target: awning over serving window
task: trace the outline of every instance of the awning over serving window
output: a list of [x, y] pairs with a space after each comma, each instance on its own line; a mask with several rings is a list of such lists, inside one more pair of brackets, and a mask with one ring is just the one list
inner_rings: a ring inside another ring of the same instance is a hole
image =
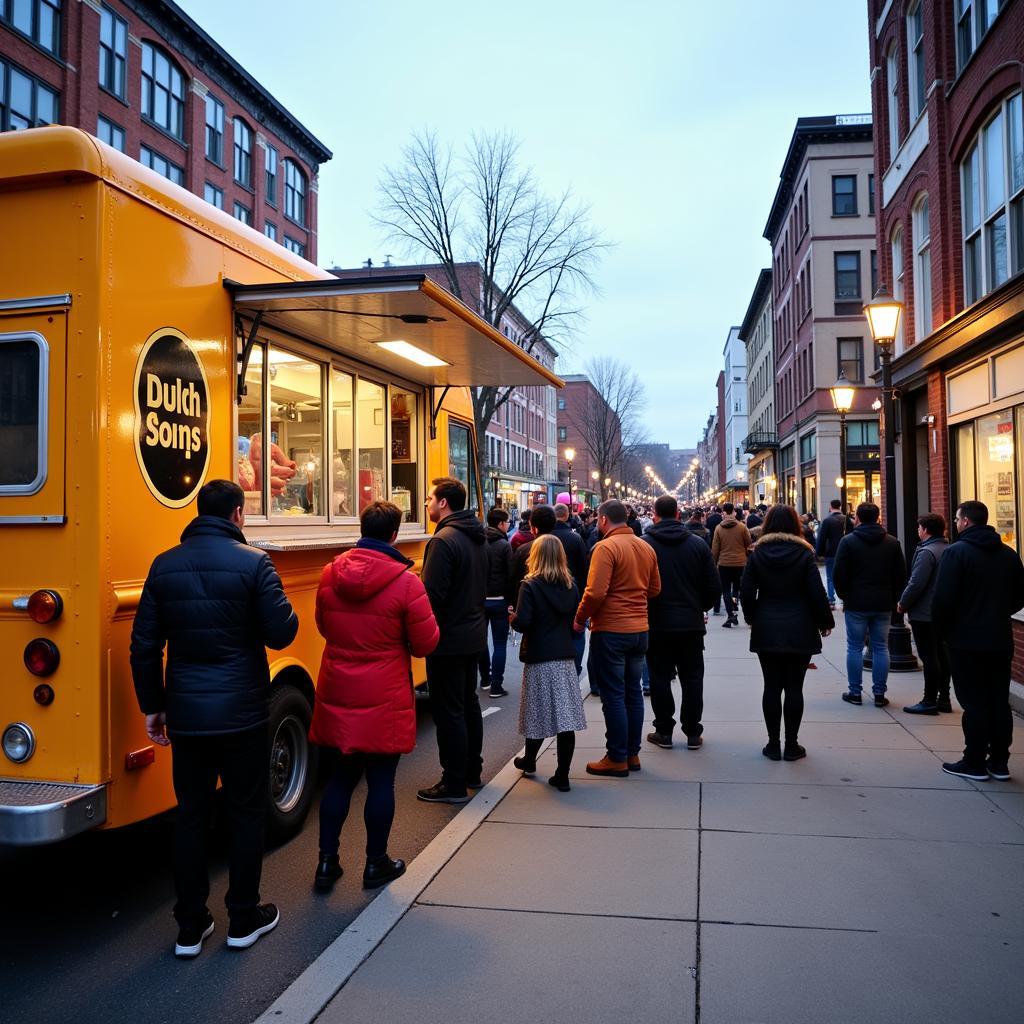
[[516, 385], [564, 385], [561, 380], [441, 287], [422, 274], [342, 280], [316, 280], [252, 286], [226, 281], [247, 336], [254, 322], [311, 341], [372, 366], [377, 366], [407, 379], [429, 386]]

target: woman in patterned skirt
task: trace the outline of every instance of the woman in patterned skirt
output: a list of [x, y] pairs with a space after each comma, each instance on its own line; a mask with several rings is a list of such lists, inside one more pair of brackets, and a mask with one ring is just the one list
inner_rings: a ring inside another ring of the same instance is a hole
[[574, 661], [573, 620], [579, 601], [579, 594], [569, 570], [563, 544], [552, 534], [536, 536], [530, 547], [527, 572], [511, 622], [514, 629], [523, 634], [519, 658], [525, 665], [521, 692], [519, 730], [526, 738], [524, 756], [513, 759], [515, 766], [528, 776], [536, 771], [536, 758], [544, 738], [557, 736], [557, 769], [548, 782], [564, 793], [569, 791], [569, 769], [575, 746], [575, 731], [587, 728]]

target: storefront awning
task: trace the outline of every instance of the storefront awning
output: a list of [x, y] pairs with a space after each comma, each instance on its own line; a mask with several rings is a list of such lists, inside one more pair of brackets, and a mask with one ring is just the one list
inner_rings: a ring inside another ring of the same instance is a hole
[[254, 323], [261, 328], [274, 328], [424, 385], [438, 387], [455, 386], [564, 385], [560, 379], [425, 275], [397, 275], [345, 280], [317, 280], [256, 285], [225, 281], [248, 336]]

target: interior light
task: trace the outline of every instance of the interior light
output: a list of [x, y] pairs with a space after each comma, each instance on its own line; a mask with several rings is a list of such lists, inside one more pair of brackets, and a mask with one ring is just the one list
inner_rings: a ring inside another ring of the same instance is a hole
[[425, 367], [438, 367], [452, 365], [430, 353], [404, 340], [393, 340], [377, 342], [378, 346], [400, 357]]

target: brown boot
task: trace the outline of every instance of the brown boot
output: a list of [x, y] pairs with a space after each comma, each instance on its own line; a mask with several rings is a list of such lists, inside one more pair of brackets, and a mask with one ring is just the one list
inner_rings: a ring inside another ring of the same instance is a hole
[[629, 771], [634, 772], [641, 770], [641, 763], [638, 755], [628, 756], [628, 760], [627, 762]]
[[611, 761], [607, 755], [598, 761], [588, 763], [585, 770], [588, 774], [600, 776], [624, 778], [629, 776], [629, 769], [626, 762]]

